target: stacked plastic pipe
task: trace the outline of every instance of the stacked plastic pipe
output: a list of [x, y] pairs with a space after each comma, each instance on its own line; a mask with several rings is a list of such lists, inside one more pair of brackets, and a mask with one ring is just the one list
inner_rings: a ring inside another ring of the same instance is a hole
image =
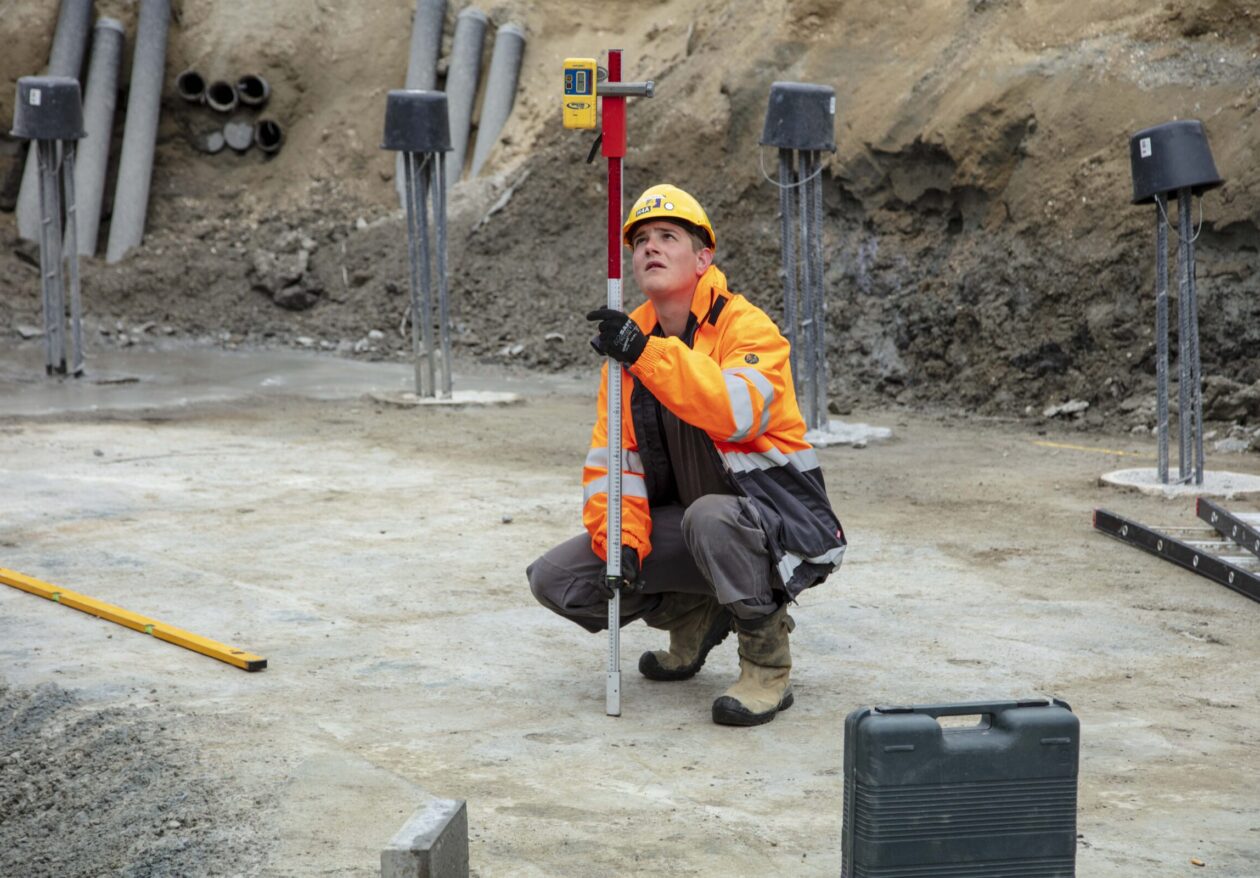
[[191, 68], [183, 71], [176, 77], [176, 91], [187, 104], [206, 106], [217, 114], [233, 114], [221, 127], [206, 131], [197, 138], [195, 145], [203, 152], [214, 154], [220, 152], [226, 146], [239, 153], [244, 152], [256, 145], [263, 152], [271, 155], [279, 151], [283, 143], [284, 135], [282, 126], [274, 118], [260, 115], [271, 97], [271, 86], [263, 76], [252, 72], [239, 76], [234, 83], [223, 78], [208, 82], [199, 70]]
[[[525, 32], [520, 25], [508, 23], [497, 29], [474, 141], [471, 146], [475, 102], [482, 76], [482, 59], [490, 23], [484, 12], [468, 6], [456, 18], [445, 85], [451, 144], [446, 185], [463, 178], [466, 164], [469, 177], [479, 174], [496, 144], [513, 107], [525, 45]], [[437, 89], [437, 68], [447, 5], [445, 0], [418, 0], [413, 26], [405, 85], [406, 90], [428, 91]], [[397, 188], [405, 206], [402, 155], [397, 160]]]
[[145, 228], [158, 123], [170, 12], [170, 0], [141, 0], [116, 188], [106, 256], [107, 262], [116, 263], [142, 241]]

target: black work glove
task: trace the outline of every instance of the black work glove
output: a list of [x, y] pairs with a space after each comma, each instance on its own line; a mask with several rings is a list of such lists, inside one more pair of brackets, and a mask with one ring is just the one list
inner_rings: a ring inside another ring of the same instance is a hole
[[590, 343], [599, 354], [611, 357], [627, 365], [632, 365], [641, 355], [647, 344], [647, 338], [632, 319], [626, 313], [608, 308], [601, 308], [586, 314], [586, 320], [599, 321], [598, 334]]
[[[637, 591], [643, 585], [639, 580], [640, 568], [638, 551], [629, 546], [623, 545], [621, 551], [621, 567], [622, 587], [628, 591]], [[609, 586], [606, 575], [599, 577], [597, 587], [601, 595], [608, 600], [612, 600], [613, 592]]]
[[629, 546], [623, 545], [621, 551], [621, 575], [627, 590], [634, 591], [638, 589], [641, 584], [639, 581], [640, 563], [637, 550]]

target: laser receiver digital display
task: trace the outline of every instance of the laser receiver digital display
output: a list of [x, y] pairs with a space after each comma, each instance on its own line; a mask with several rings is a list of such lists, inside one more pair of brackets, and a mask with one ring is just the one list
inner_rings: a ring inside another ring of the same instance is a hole
[[563, 61], [564, 79], [563, 102], [563, 123], [566, 128], [575, 129], [593, 129], [597, 124], [596, 97], [596, 60], [592, 58], [570, 58]]

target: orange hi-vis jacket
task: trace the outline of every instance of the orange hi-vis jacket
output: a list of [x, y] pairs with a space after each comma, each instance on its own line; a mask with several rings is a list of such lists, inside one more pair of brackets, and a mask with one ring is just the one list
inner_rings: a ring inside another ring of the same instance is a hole
[[[637, 550], [641, 560], [651, 552], [652, 506], [667, 502], [668, 454], [652, 416], [657, 402], [708, 436], [729, 475], [732, 493], [749, 498], [757, 510], [781, 584], [791, 598], [821, 581], [841, 563], [846, 544], [841, 526], [830, 505], [815, 450], [804, 438], [805, 426], [795, 396], [789, 361], [789, 345], [772, 320], [743, 296], [728, 292], [723, 272], [711, 265], [697, 282], [685, 337], [664, 337], [651, 301], [639, 306], [630, 315], [649, 338], [645, 349], [632, 367], [622, 369], [623, 477], [623, 543]], [[608, 473], [607, 424], [607, 367], [605, 362], [590, 450], [585, 463], [583, 521], [591, 536], [593, 552], [605, 560]]]

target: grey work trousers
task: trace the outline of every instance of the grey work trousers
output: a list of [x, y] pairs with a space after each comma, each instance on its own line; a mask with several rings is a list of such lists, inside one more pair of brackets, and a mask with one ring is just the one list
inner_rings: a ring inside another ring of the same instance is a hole
[[[780, 604], [765, 535], [758, 522], [757, 513], [745, 497], [712, 493], [696, 499], [690, 506], [670, 505], [652, 507], [652, 550], [642, 564], [638, 590], [622, 592], [621, 625], [645, 616], [651, 625], [651, 616], [668, 593], [711, 594], [739, 619], [754, 620], [773, 612]], [[528, 567], [526, 573], [533, 593], [541, 604], [594, 633], [607, 628], [608, 602], [599, 589], [606, 575], [605, 563], [592, 551], [589, 534], [583, 533], [552, 548]]]

